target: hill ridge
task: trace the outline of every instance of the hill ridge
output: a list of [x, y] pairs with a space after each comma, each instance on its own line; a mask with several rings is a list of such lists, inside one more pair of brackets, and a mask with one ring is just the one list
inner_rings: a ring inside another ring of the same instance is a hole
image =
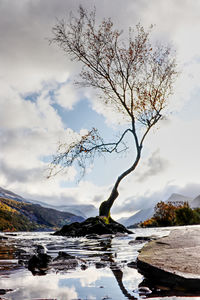
[[64, 225], [73, 223], [74, 222], [80, 222], [84, 221], [84, 217], [77, 216], [71, 213], [58, 211], [54, 209], [42, 207], [41, 205], [29, 203], [3, 197], [0, 197], [0, 231], [44, 231], [50, 230], [48, 231], [53, 231], [58, 229]]

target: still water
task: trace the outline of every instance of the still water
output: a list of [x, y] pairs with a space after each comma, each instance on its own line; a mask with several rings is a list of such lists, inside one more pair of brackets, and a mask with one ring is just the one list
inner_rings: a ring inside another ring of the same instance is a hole
[[[0, 299], [19, 300], [85, 300], [103, 300], [144, 299], [148, 297], [152, 299], [200, 299], [200, 297], [189, 297], [173, 295], [161, 296], [150, 294], [141, 294], [139, 288], [143, 280], [143, 276], [136, 271], [135, 264], [139, 250], [144, 246], [144, 242], [134, 242], [137, 236], [152, 236], [161, 237], [169, 234], [170, 230], [174, 230], [174, 228], [158, 228], [154, 229], [134, 229], [133, 234], [126, 236], [119, 236], [115, 237], [105, 236], [99, 239], [77, 238], [70, 238], [54, 236], [46, 232], [23, 232], [10, 234], [4, 233], [0, 234], [8, 239], [0, 239]], [[43, 245], [49, 255], [54, 259], [58, 256], [60, 250], [76, 257], [77, 265], [67, 265], [61, 261], [53, 264], [42, 274], [32, 274], [27, 267], [28, 260], [36, 253], [36, 249], [38, 245]]]

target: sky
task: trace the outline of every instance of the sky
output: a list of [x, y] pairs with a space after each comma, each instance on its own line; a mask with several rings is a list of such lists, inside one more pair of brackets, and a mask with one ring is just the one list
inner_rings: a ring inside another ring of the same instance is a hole
[[78, 183], [78, 172], [73, 166], [64, 174], [60, 174], [47, 180], [47, 169], [49, 160], [55, 152], [60, 141], [66, 141], [67, 136], [97, 127], [107, 141], [117, 135], [118, 126], [112, 112], [102, 107], [95, 92], [86, 88], [79, 89], [73, 84], [80, 70], [80, 66], [69, 60], [56, 45], [49, 45], [49, 40], [52, 36], [52, 28], [59, 19], [67, 17], [71, 11], [75, 12], [80, 4], [90, 10], [95, 6], [98, 21], [111, 16], [115, 26], [125, 32], [129, 27], [133, 27], [139, 22], [147, 28], [153, 23], [154, 27], [152, 34], [153, 39], [163, 43], [171, 44], [176, 50], [180, 74], [174, 88], [174, 93], [170, 100], [169, 113], [149, 135], [145, 142], [143, 155], [137, 170], [123, 181], [119, 189], [120, 195], [113, 207], [112, 212], [114, 217], [128, 216], [139, 209], [149, 207], [157, 201], [166, 200], [173, 192], [194, 198], [200, 194], [200, 181], [199, 177], [200, 161], [200, 141], [199, 137], [200, 121], [200, 42], [199, 38], [200, 28], [200, 1], [192, 0], [92, 0], [83, 1], [71, 0], [0, 0], [0, 143], [0, 186], [27, 198], [43, 201], [54, 205], [67, 204], [92, 204], [98, 207], [101, 201], [106, 199], [118, 175], [126, 169], [132, 161], [132, 153], [118, 157], [108, 157], [97, 160], [87, 171], [86, 176]]

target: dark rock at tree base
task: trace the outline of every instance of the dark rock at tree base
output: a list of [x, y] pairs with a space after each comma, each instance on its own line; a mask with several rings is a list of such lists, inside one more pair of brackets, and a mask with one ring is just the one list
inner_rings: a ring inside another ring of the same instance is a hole
[[99, 235], [108, 234], [125, 233], [132, 234], [133, 232], [129, 230], [124, 226], [118, 223], [113, 220], [111, 220], [109, 224], [107, 224], [99, 217], [91, 217], [81, 223], [76, 222], [69, 225], [67, 225], [63, 226], [61, 230], [55, 232], [54, 235], [67, 236], [72, 237], [76, 237], [85, 236], [91, 234], [95, 234]]

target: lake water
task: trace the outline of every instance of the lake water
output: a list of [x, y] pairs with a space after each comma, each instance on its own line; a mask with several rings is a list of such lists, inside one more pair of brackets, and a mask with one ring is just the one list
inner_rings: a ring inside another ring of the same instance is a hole
[[[138, 289], [144, 279], [142, 275], [137, 272], [133, 265], [137, 258], [139, 250], [144, 246], [144, 242], [136, 243], [133, 242], [137, 236], [150, 236], [154, 235], [158, 237], [168, 235], [173, 228], [158, 228], [154, 229], [134, 229], [132, 235], [115, 237], [113, 238], [106, 236], [100, 239], [72, 238], [53, 236], [49, 233], [37, 232], [23, 232], [11, 234], [0, 233], [9, 239], [0, 240], [0, 299], [23, 300], [27, 300], [31, 299], [38, 300], [93, 300], [93, 299], [104, 300], [143, 299], [149, 297], [152, 299], [200, 299], [200, 297], [189, 297], [173, 295], [164, 296], [142, 295]], [[78, 265], [74, 267], [58, 264], [53, 265], [41, 275], [38, 274], [34, 275], [28, 270], [26, 262], [35, 254], [37, 245], [43, 245], [47, 250], [47, 254], [54, 258], [58, 256], [59, 251], [63, 251], [78, 258]], [[8, 290], [4, 295], [2, 290]]]

